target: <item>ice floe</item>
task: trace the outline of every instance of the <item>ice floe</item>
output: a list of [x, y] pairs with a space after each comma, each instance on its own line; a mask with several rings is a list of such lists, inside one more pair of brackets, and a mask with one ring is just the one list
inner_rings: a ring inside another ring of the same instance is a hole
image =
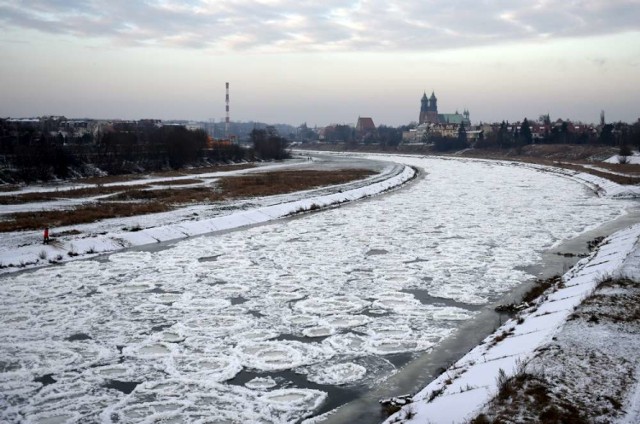
[[342, 385], [355, 382], [362, 379], [367, 372], [366, 368], [361, 365], [349, 362], [332, 365], [312, 368], [307, 375], [307, 378], [314, 383], [328, 385]]
[[239, 344], [234, 350], [243, 365], [249, 368], [264, 371], [273, 371], [291, 369], [301, 366], [315, 363], [332, 357], [334, 353], [331, 349], [317, 345], [295, 341], [263, 341], [265, 342], [247, 343]]
[[334, 296], [336, 297], [322, 298], [312, 298], [300, 301], [294, 305], [294, 309], [303, 313], [321, 315], [329, 315], [351, 313], [360, 312], [370, 303], [354, 296]]
[[275, 387], [277, 384], [273, 378], [269, 377], [257, 377], [245, 383], [246, 387], [251, 389], [258, 390], [266, 390]]

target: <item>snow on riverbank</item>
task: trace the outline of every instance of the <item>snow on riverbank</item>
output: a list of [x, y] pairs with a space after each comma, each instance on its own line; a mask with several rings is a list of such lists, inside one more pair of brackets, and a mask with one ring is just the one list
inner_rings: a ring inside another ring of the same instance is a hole
[[582, 260], [563, 276], [564, 286], [540, 298], [537, 304], [524, 311], [516, 318], [510, 320], [413, 397], [413, 402], [389, 418], [384, 423], [464, 423], [474, 418], [480, 411], [498, 392], [500, 376], [509, 377], [516, 375], [526, 363], [536, 356], [537, 350], [547, 345], [562, 328], [568, 317], [585, 298], [592, 294], [598, 284], [606, 277], [628, 277], [639, 280], [640, 250], [638, 243], [640, 236], [640, 223], [618, 232], [607, 238], [591, 256]]
[[[625, 156], [626, 163], [633, 164], [640, 164], [640, 152], [634, 152], [629, 156]], [[621, 159], [620, 160], [620, 155], [615, 155], [603, 161], [609, 163], [613, 163], [615, 164], [620, 163]]]
[[[111, 231], [88, 237], [73, 237], [63, 241], [59, 240], [48, 245], [30, 244], [19, 246], [5, 244], [0, 252], [0, 272], [10, 272], [29, 267], [67, 261], [75, 258], [115, 251], [124, 248], [180, 239], [203, 234], [258, 224], [306, 211], [327, 207], [375, 195], [401, 185], [415, 176], [415, 170], [406, 166], [401, 168], [389, 167], [383, 172], [385, 179], [366, 185], [330, 194], [325, 194], [282, 203], [269, 205], [243, 211], [237, 211], [227, 215], [206, 219], [176, 222], [180, 211], [163, 214], [174, 217], [174, 222], [133, 231]], [[32, 231], [35, 240], [39, 233]]]
[[600, 196], [616, 198], [636, 198], [640, 197], [640, 187], [631, 185], [622, 185], [598, 176], [584, 172], [580, 172], [560, 167], [553, 167], [528, 163], [512, 162], [508, 162], [502, 161], [503, 164], [510, 164], [516, 166], [522, 166], [546, 172], [550, 172], [571, 178], [584, 184], [590, 188]]
[[[503, 160], [474, 158], [439, 156], [432, 157], [442, 160], [452, 160], [462, 162], [485, 162], [505, 166], [511, 166], [524, 167], [544, 172], [548, 172], [575, 180], [585, 185], [601, 196], [617, 198], [640, 198], [640, 186], [626, 185], [622, 185], [606, 179], [585, 172], [581, 172], [561, 167], [562, 163], [558, 162], [558, 167], [522, 162], [518, 162]], [[331, 152], [312, 152], [326, 155], [362, 157], [370, 159], [379, 159], [388, 155], [373, 153]], [[395, 154], [396, 157], [411, 158], [429, 158], [433, 156], [420, 156], [408, 154]], [[624, 174], [603, 170], [612, 174], [620, 175]], [[599, 170], [596, 166], [586, 166], [585, 167]]]

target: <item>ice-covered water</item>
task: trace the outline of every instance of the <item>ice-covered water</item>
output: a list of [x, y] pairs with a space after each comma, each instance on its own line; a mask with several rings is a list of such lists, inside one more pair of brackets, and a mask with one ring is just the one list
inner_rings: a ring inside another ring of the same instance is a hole
[[[394, 372], [391, 355], [427, 351], [455, 330], [461, 321], [473, 318], [481, 305], [489, 303], [531, 276], [513, 268], [534, 263], [540, 250], [618, 215], [626, 202], [598, 198], [574, 181], [516, 166], [477, 162], [411, 158], [396, 159], [425, 169], [428, 175], [405, 189], [361, 203], [246, 230], [190, 239], [158, 252], [128, 251], [110, 255], [107, 261], [81, 261], [5, 277], [0, 282], [0, 421], [41, 423], [94, 422], [294, 422], [320, 411], [332, 386], [360, 388], [375, 385]], [[281, 376], [292, 370], [311, 383], [307, 388]], [[243, 369], [259, 375], [244, 384], [235, 384], [233, 380]]]

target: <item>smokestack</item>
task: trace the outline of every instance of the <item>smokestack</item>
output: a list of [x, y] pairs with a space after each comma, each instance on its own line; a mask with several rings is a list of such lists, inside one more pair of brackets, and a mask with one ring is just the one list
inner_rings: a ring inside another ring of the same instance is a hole
[[229, 127], [230, 123], [229, 112], [229, 102], [230, 104], [229, 95], [229, 82], [226, 82], [226, 108], [225, 129], [225, 139], [229, 140]]

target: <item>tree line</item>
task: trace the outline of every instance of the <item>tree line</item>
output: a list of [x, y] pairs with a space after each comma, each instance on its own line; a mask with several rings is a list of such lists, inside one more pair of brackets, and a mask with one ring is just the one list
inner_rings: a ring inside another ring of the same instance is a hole
[[[577, 131], [570, 128], [573, 124], [563, 121], [554, 125], [545, 125], [543, 131], [535, 141], [536, 144], [599, 144], [617, 147], [622, 146], [633, 146], [640, 149], [640, 121], [630, 125], [622, 122], [602, 125], [597, 130], [587, 129]], [[510, 126], [507, 122], [503, 121], [496, 130], [478, 140], [475, 147], [480, 148], [519, 148], [534, 142], [530, 122], [525, 118], [520, 126]]]
[[[378, 145], [383, 148], [397, 146], [401, 144], [403, 131], [407, 131], [411, 127], [407, 125], [398, 127], [382, 125], [378, 126], [375, 131], [367, 132], [363, 134], [359, 134], [354, 127], [344, 124], [339, 124], [325, 128], [324, 137], [324, 141], [330, 143], [343, 143], [350, 145], [361, 143], [365, 145]], [[312, 141], [315, 139], [307, 136], [306, 141]]]
[[[523, 147], [532, 144], [581, 144], [604, 145], [618, 147], [626, 151], [633, 147], [640, 150], [640, 120], [632, 125], [620, 122], [602, 125], [596, 129], [592, 127], [586, 127], [580, 130], [572, 129], [573, 124], [567, 121], [558, 122], [553, 125], [549, 122], [545, 122], [542, 131], [535, 139], [530, 121], [525, 117], [521, 124], [515, 125], [503, 121], [488, 133], [481, 131], [473, 143], [473, 148], [488, 149], [515, 149], [519, 154]], [[461, 124], [457, 138], [448, 137], [431, 136], [430, 140], [437, 151], [458, 150], [468, 147], [472, 144], [467, 140], [465, 127]]]
[[122, 123], [106, 127], [84, 140], [67, 143], [61, 133], [40, 130], [32, 127], [7, 129], [0, 121], [0, 182], [33, 181], [89, 175], [97, 169], [112, 175], [118, 174], [181, 168], [190, 165], [259, 160], [282, 159], [287, 157], [287, 140], [279, 136], [274, 128], [253, 131], [250, 138], [253, 144], [251, 148], [244, 148], [235, 143], [211, 140], [204, 130], [190, 130], [181, 125], [147, 125], [135, 123]]

